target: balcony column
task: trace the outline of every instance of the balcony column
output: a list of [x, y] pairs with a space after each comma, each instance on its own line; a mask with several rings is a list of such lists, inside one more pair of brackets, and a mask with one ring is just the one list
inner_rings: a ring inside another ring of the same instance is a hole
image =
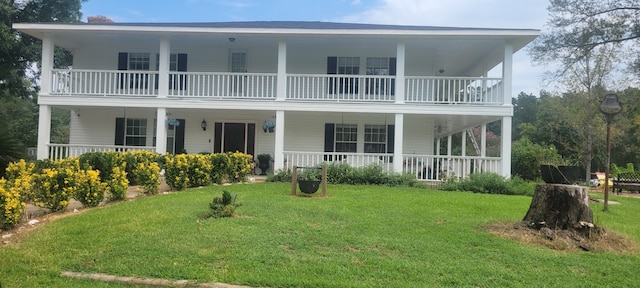
[[511, 133], [512, 125], [512, 117], [507, 116], [502, 118], [501, 137], [501, 147], [502, 169], [501, 174], [506, 178], [511, 178], [511, 145], [512, 131]]
[[167, 128], [166, 121], [166, 108], [157, 108], [156, 115], [156, 136], [155, 134], [156, 139], [155, 152], [161, 154], [166, 154], [166, 143], [167, 137], [166, 126]]
[[42, 39], [42, 63], [40, 92], [38, 93], [41, 95], [49, 95], [51, 91], [52, 77], [52, 70], [54, 67], [54, 44], [51, 36], [47, 34]]
[[507, 41], [505, 44], [504, 50], [503, 69], [502, 73], [503, 79], [503, 105], [511, 105], [512, 103], [511, 97], [512, 91], [512, 80], [513, 58], [513, 45]]
[[51, 107], [48, 105], [40, 105], [39, 108], [38, 134], [37, 153], [37, 160], [49, 159], [49, 150], [51, 127]]
[[[169, 38], [165, 37], [160, 40], [159, 54], [158, 75], [158, 98], [166, 98], [169, 92], [169, 80], [170, 52], [170, 43]], [[163, 155], [165, 152], [163, 149]]]
[[467, 131], [466, 129], [462, 132], [461, 139], [461, 156], [466, 156], [466, 145], [467, 135]]
[[287, 46], [285, 41], [280, 40], [278, 44], [278, 55], [277, 78], [277, 90], [276, 101], [284, 101], [286, 98], [286, 91], [287, 79], [286, 70]]
[[274, 162], [274, 166], [273, 171], [275, 172], [284, 168], [284, 153], [285, 119], [285, 111], [281, 110], [276, 111], [275, 135], [275, 139]]
[[396, 67], [396, 74], [395, 97], [395, 103], [401, 104], [405, 102], [405, 44], [401, 42], [397, 43]]
[[395, 125], [394, 134], [394, 144], [393, 159], [394, 157], [393, 166], [393, 171], [398, 173], [402, 173], [403, 169], [403, 141], [404, 135], [403, 137], [404, 131], [404, 114], [398, 112], [395, 116], [395, 120], [394, 125]]

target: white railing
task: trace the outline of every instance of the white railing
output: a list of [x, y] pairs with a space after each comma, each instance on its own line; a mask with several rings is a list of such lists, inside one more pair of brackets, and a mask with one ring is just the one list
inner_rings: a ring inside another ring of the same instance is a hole
[[318, 100], [341, 101], [395, 101], [395, 76], [355, 75], [341, 75], [301, 74], [291, 75], [287, 75], [287, 85], [286, 98], [294, 100]]
[[52, 80], [51, 95], [83, 95], [106, 96], [153, 96], [157, 95], [157, 87], [158, 73], [147, 71], [117, 71], [95, 70], [61, 69], [54, 69], [52, 72]]
[[416, 155], [403, 155], [403, 173], [408, 173], [414, 175], [420, 180], [441, 180], [452, 177], [461, 178], [465, 178], [474, 173], [485, 173], [490, 172], [497, 173], [501, 173], [501, 167], [502, 161], [500, 157], [457, 156]]
[[229, 98], [275, 99], [276, 93], [277, 74], [273, 73], [216, 73], [194, 72], [169, 72], [169, 96], [190, 97], [206, 97]]
[[[466, 178], [473, 173], [483, 173], [488, 172], [501, 173], [501, 157], [453, 156], [419, 155], [405, 154], [402, 160], [402, 173], [415, 175], [416, 179], [424, 181], [431, 181], [442, 180], [448, 177]], [[326, 152], [314, 152], [284, 151], [284, 169], [290, 169], [294, 166], [303, 167], [310, 167], [317, 166], [323, 163], [344, 163], [354, 167], [360, 167], [375, 164], [382, 166], [383, 170], [389, 172], [393, 171], [393, 155], [389, 154], [377, 154]]]
[[155, 147], [147, 146], [129, 146], [107, 145], [94, 145], [72, 144], [49, 144], [49, 159], [55, 160], [62, 159], [69, 157], [75, 157], [81, 155], [85, 153], [94, 152], [105, 152], [109, 151], [122, 152], [129, 151], [142, 150], [155, 151]]
[[360, 167], [372, 164], [378, 164], [386, 171], [392, 171], [392, 166], [393, 156], [389, 154], [374, 154], [331, 152], [310, 152], [286, 151], [284, 154], [285, 165], [284, 169], [290, 169], [294, 166], [303, 167], [310, 167], [319, 165], [323, 163], [342, 163], [347, 164], [353, 167]]
[[503, 95], [502, 78], [468, 77], [450, 77], [446, 78], [438, 77], [414, 76], [407, 76], [405, 80], [405, 102], [411, 102], [452, 104], [465, 103], [488, 104], [500, 104], [504, 102]]

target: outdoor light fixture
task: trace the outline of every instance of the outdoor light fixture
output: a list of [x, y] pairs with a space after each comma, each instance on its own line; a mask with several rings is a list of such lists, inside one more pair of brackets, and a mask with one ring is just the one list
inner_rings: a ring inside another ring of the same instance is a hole
[[203, 119], [201, 123], [201, 127], [203, 131], [206, 131], [207, 126], [207, 122]]
[[599, 110], [606, 116], [607, 126], [606, 140], [607, 152], [607, 158], [605, 170], [605, 178], [604, 201], [604, 206], [603, 210], [608, 212], [608, 205], [609, 183], [611, 147], [610, 135], [611, 125], [613, 121], [615, 115], [622, 111], [622, 107], [619, 101], [617, 94], [607, 94], [602, 101], [600, 105]]
[[228, 38], [229, 42], [233, 42], [231, 43], [235, 42], [236, 38], [232, 37], [230, 37]]

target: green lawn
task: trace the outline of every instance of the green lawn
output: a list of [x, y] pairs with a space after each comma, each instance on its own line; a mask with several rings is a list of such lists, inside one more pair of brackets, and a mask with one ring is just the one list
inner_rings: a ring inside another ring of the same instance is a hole
[[[517, 222], [527, 213], [531, 198], [522, 196], [508, 196], [435, 191], [422, 189], [367, 186], [329, 185], [328, 198], [290, 197], [290, 184], [263, 183], [250, 185], [216, 186], [145, 198], [94, 209], [55, 221], [34, 230], [16, 244], [0, 247], [0, 282], [2, 287], [121, 287], [117, 285], [60, 277], [60, 271], [91, 272], [126, 276], [197, 280], [201, 282], [220, 282], [253, 286], [284, 287], [432, 287], [436, 286], [501, 287], [636, 287], [640, 285], [640, 255], [630, 255], [559, 252], [540, 247], [529, 246], [494, 236], [483, 230], [483, 225], [495, 222]], [[593, 204], [596, 223], [640, 241], [640, 199], [613, 197], [620, 205], [610, 205], [611, 212], [603, 215], [601, 204]], [[204, 220], [210, 200], [223, 189], [237, 192], [244, 205], [237, 209], [242, 217]]]

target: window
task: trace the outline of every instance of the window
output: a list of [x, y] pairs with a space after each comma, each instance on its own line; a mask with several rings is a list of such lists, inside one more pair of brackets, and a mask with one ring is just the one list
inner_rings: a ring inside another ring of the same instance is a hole
[[367, 57], [366, 60], [366, 74], [369, 75], [389, 75], [389, 58], [383, 57]]
[[385, 125], [365, 125], [364, 136], [364, 153], [386, 153], [387, 134], [387, 130]]
[[338, 61], [337, 65], [338, 69], [337, 74], [350, 75], [358, 75], [359, 73], [360, 59], [359, 57], [338, 57], [337, 61]]
[[357, 124], [336, 124], [335, 129], [335, 152], [353, 152], [353, 153], [357, 152]]
[[129, 53], [128, 66], [128, 70], [149, 70], [150, 60], [150, 54], [148, 53]]
[[125, 146], [146, 146], [147, 123], [147, 119], [137, 118], [126, 118], [125, 139]]

